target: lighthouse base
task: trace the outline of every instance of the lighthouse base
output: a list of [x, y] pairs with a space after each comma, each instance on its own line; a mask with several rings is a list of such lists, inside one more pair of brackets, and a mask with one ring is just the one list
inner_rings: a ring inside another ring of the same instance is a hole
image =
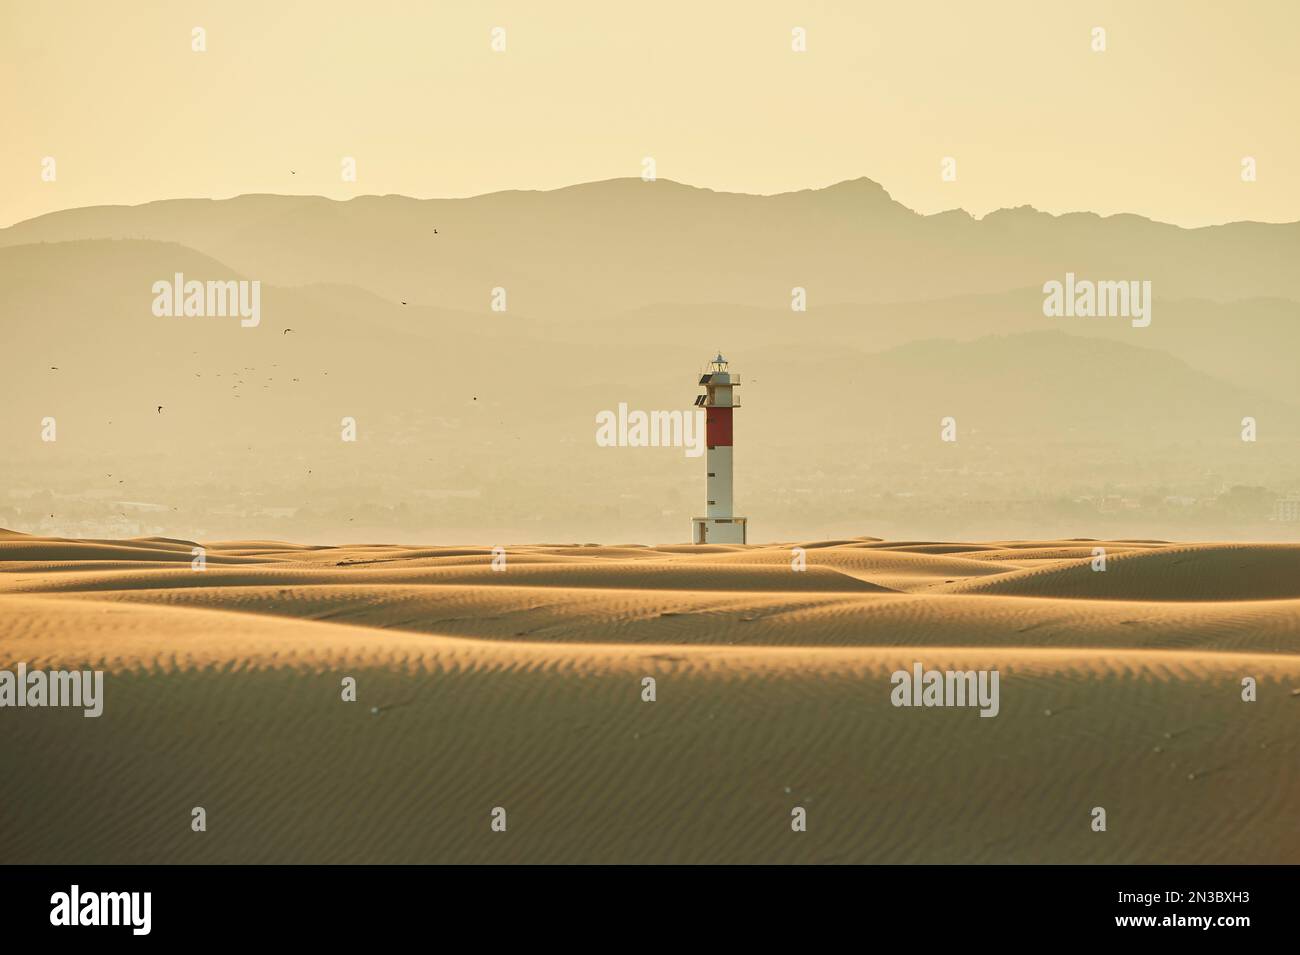
[[721, 518], [697, 517], [692, 519], [692, 544], [745, 544], [747, 533], [747, 517]]

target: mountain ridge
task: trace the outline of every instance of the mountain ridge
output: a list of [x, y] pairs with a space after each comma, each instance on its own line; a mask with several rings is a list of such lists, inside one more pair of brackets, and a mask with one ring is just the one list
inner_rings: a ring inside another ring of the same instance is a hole
[[345, 198], [336, 198], [315, 193], [284, 193], [250, 192], [221, 197], [177, 196], [137, 203], [102, 203], [56, 210], [16, 221], [0, 228], [1, 233], [48, 218], [84, 211], [140, 209], [171, 203], [223, 203], [244, 200], [309, 200], [339, 205], [345, 205], [373, 200], [401, 200], [416, 203], [461, 202], [501, 197], [557, 195], [624, 185], [637, 189], [652, 183], [701, 194], [752, 199], [778, 199], [831, 195], [838, 197], [860, 190], [925, 220], [960, 214], [974, 223], [1014, 215], [1031, 215], [1051, 219], [1087, 217], [1103, 221], [1127, 219], [1193, 232], [1236, 225], [1281, 226], [1300, 226], [1300, 220], [1273, 222], [1244, 219], [1194, 226], [1186, 226], [1132, 212], [1101, 214], [1087, 209], [1076, 209], [1054, 212], [1039, 208], [1030, 203], [1000, 207], [977, 215], [960, 206], [929, 213], [922, 213], [895, 199], [883, 184], [864, 175], [817, 186], [769, 193], [755, 193], [701, 186], [662, 177], [647, 182], [637, 177], [617, 177], [573, 183], [542, 189], [500, 189], [464, 196], [416, 196], [403, 193], [365, 193]]

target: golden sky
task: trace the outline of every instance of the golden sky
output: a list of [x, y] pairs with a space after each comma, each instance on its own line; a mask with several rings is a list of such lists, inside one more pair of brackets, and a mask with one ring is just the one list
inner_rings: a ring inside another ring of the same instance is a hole
[[[357, 195], [463, 196], [504, 189], [539, 189], [640, 174], [642, 157], [654, 156], [659, 177], [729, 191], [779, 193], [868, 175], [908, 206], [927, 213], [960, 206], [976, 214], [1027, 203], [1048, 211], [1132, 212], [1189, 226], [1243, 219], [1300, 220], [1300, 2], [994, 0], [990, 2], [610, 2], [483, 2], [452, 0], [286, 3], [74, 0], [0, 5], [0, 79], [4, 148], [0, 150], [0, 226], [68, 207], [258, 192]], [[1242, 183], [1240, 164], [1247, 155], [1257, 160], [1258, 182]], [[807, 52], [791, 51], [791, 30], [807, 30]], [[942, 158], [956, 158], [957, 181], [942, 181]], [[344, 156], [356, 158], [357, 182], [340, 177]], [[1106, 52], [1092, 52], [1092, 29], [1106, 29]], [[206, 30], [206, 53], [190, 49], [195, 26]], [[42, 182], [42, 159], [54, 157], [57, 181]], [[505, 28], [506, 51], [491, 50], [492, 29]]]

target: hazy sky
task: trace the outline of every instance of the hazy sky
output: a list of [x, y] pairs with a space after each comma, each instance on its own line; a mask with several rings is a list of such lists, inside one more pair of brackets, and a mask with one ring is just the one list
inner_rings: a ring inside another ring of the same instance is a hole
[[[777, 193], [868, 175], [903, 203], [924, 213], [960, 206], [977, 214], [1026, 203], [1048, 211], [1132, 212], [1189, 226], [1240, 219], [1300, 220], [1300, 61], [1300, 2], [1129, 2], [718, 2], [329, 2], [5, 2], [0, 8], [0, 88], [5, 89], [0, 167], [0, 226], [65, 207], [191, 196], [224, 197], [247, 192], [459, 196], [512, 188], [535, 189], [640, 174], [642, 157], [654, 156], [659, 177], [729, 191]], [[356, 157], [357, 183], [341, 181], [342, 157]], [[1244, 156], [1256, 157], [1259, 181], [1241, 182]], [[941, 181], [941, 159], [957, 159], [957, 181]], [[807, 30], [807, 52], [790, 50], [794, 27]], [[1105, 27], [1107, 51], [1092, 52], [1092, 28]], [[41, 181], [42, 159], [54, 157], [57, 181]], [[195, 26], [205, 28], [207, 52], [191, 51]], [[492, 29], [505, 28], [506, 51], [492, 51]]]

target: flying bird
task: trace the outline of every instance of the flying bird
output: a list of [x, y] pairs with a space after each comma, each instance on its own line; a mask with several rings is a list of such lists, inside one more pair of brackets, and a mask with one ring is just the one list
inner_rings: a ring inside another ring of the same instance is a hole
[[161, 406], [157, 406], [157, 413], [160, 414], [163, 409], [163, 406], [159, 405]]
[[294, 330], [291, 328], [287, 328], [282, 331], [282, 335], [286, 335]]

